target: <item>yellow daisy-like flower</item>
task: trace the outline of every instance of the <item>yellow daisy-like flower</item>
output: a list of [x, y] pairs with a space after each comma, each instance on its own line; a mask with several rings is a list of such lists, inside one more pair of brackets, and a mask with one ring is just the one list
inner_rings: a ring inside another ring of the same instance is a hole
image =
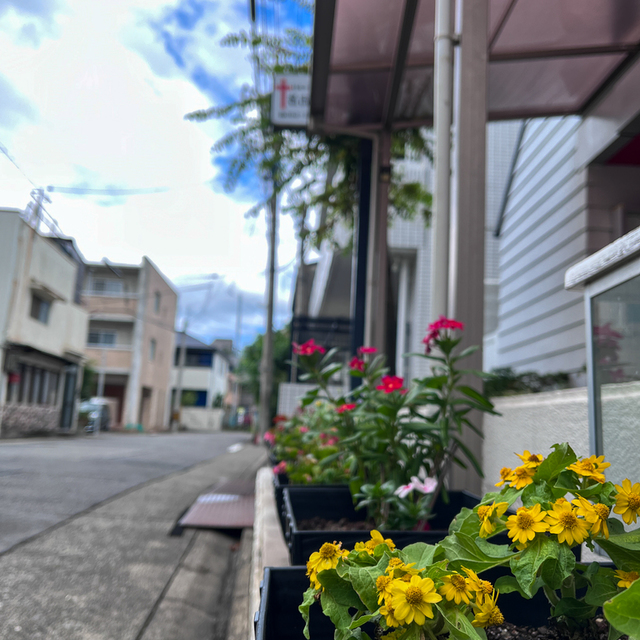
[[497, 487], [499, 487], [509, 480], [509, 476], [511, 475], [513, 470], [508, 467], [504, 467], [500, 470], [500, 474], [501, 480], [494, 485]]
[[609, 535], [607, 520], [610, 514], [610, 508], [602, 503], [593, 504], [581, 496], [571, 501], [577, 508], [577, 514], [585, 519], [590, 525], [590, 535], [597, 536], [601, 535], [608, 539]]
[[616, 495], [616, 504], [613, 510], [615, 514], [620, 514], [626, 524], [631, 524], [636, 522], [640, 508], [640, 483], [635, 483], [632, 485], [629, 479], [622, 480], [622, 486], [616, 484], [615, 487], [618, 492]]
[[384, 616], [387, 627], [398, 627], [402, 624], [396, 617], [395, 609], [389, 604], [385, 603], [380, 609], [380, 615]]
[[620, 570], [616, 570], [615, 575], [619, 580], [617, 586], [622, 588], [626, 588], [630, 587], [632, 583], [640, 577], [638, 572], [634, 571], [627, 572]]
[[469, 587], [473, 591], [475, 592], [475, 600], [477, 604], [481, 604], [488, 597], [492, 596], [494, 589], [492, 583], [487, 580], [482, 579], [472, 570], [462, 566], [463, 571], [467, 574]]
[[506, 525], [508, 530], [508, 536], [515, 542], [522, 546], [526, 546], [527, 543], [534, 539], [536, 533], [546, 532], [549, 526], [543, 521], [546, 516], [546, 512], [541, 512], [541, 508], [540, 504], [536, 504], [529, 508], [520, 507], [515, 515], [508, 517]]
[[349, 553], [341, 548], [341, 543], [334, 544], [330, 543], [324, 543], [318, 552], [312, 553], [307, 564], [307, 570], [306, 574], [310, 579], [312, 586], [317, 590], [322, 588], [322, 586], [317, 578], [317, 574], [322, 571], [335, 568], [340, 558], [345, 556]]
[[525, 466], [521, 466], [514, 469], [508, 479], [510, 482], [510, 486], [515, 488], [518, 490], [523, 488], [532, 483], [536, 470], [537, 469]]
[[593, 455], [588, 458], [581, 459], [566, 468], [571, 470], [584, 477], [590, 477], [600, 483], [604, 483], [606, 479], [602, 471], [612, 465], [609, 463], [604, 462], [604, 456], [597, 457]]
[[508, 502], [494, 503], [490, 505], [482, 505], [477, 508], [477, 514], [481, 522], [480, 532], [479, 533], [480, 537], [485, 538], [491, 535], [496, 528], [495, 521], [497, 519], [504, 514], [508, 507]]
[[530, 453], [527, 449], [521, 454], [514, 454], [521, 459], [524, 464], [523, 466], [531, 468], [536, 468], [543, 462], [544, 458], [542, 455]]
[[424, 568], [420, 569], [414, 568], [415, 563], [406, 564], [398, 558], [391, 558], [387, 567], [386, 572], [394, 578], [404, 579], [408, 580], [410, 576], [419, 574]]
[[370, 534], [372, 538], [364, 544], [364, 548], [369, 554], [373, 554], [377, 546], [381, 544], [386, 544], [391, 551], [392, 551], [396, 548], [394, 542], [390, 539], [384, 539], [380, 532], [376, 530], [371, 530]]
[[472, 594], [472, 590], [468, 579], [457, 573], [453, 573], [442, 578], [443, 584], [438, 590], [439, 593], [445, 596], [448, 601], [455, 601], [455, 604], [460, 604], [461, 602], [470, 603], [469, 599]]
[[558, 535], [558, 541], [561, 543], [565, 542], [570, 545], [577, 544], [581, 544], [588, 536], [588, 529], [586, 521], [578, 517], [577, 511], [566, 499], [563, 503], [558, 501], [552, 506], [552, 510], [546, 512], [546, 522], [549, 526], [549, 532]]
[[496, 603], [497, 602], [498, 592], [494, 592], [494, 595], [486, 598], [483, 602], [477, 602], [473, 606], [475, 612], [475, 616], [472, 622], [472, 626], [485, 628], [491, 626], [504, 624], [504, 617]]
[[408, 583], [397, 579], [391, 587], [392, 592], [391, 605], [394, 610], [394, 617], [402, 624], [409, 624], [414, 621], [419, 625], [423, 625], [426, 619], [435, 617], [431, 605], [442, 600], [441, 596], [437, 593], [432, 579], [414, 575]]
[[391, 595], [391, 590], [390, 588], [393, 580], [392, 576], [388, 575], [380, 575], [376, 580], [376, 589], [378, 593], [378, 604], [380, 604], [388, 599]]

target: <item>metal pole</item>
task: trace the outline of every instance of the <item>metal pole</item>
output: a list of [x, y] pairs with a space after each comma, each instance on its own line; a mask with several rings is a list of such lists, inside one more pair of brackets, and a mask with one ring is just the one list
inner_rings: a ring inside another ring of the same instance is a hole
[[181, 336], [181, 341], [175, 393], [173, 400], [172, 421], [171, 419], [170, 431], [174, 431], [174, 427], [179, 427], [180, 423], [180, 416], [181, 400], [183, 380], [183, 375], [186, 359], [186, 338], [188, 325], [188, 321], [186, 318], [183, 323], [183, 328]]
[[451, 137], [453, 82], [453, 53], [452, 0], [436, 0], [434, 51], [434, 126], [435, 142], [434, 155], [435, 173], [433, 200], [431, 274], [432, 282], [431, 305], [431, 317], [435, 319], [440, 315], [447, 315], [448, 304], [450, 223], [451, 179]]
[[265, 332], [263, 342], [261, 366], [260, 395], [259, 422], [259, 432], [260, 442], [270, 426], [270, 403], [273, 387], [273, 320], [276, 261], [277, 200], [275, 188], [270, 201], [268, 278], [267, 287], [267, 312]]

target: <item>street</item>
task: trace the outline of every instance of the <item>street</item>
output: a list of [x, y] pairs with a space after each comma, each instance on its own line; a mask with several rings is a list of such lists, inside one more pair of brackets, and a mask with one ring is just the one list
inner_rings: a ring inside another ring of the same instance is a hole
[[97, 439], [91, 436], [70, 439], [22, 440], [0, 442], [0, 554], [20, 542], [100, 502], [149, 480], [163, 476], [224, 453], [231, 444], [248, 440], [245, 433], [183, 433], [154, 435], [142, 434], [102, 433]]
[[265, 459], [264, 449], [251, 445], [248, 434], [180, 434], [151, 435], [106, 434], [99, 437], [64, 440], [7, 442], [0, 444], [1, 493], [0, 498], [0, 530], [5, 551], [0, 554], [0, 635], [1, 639], [90, 640], [158, 640], [213, 636], [213, 630], [223, 627], [228, 607], [219, 606], [230, 578], [235, 540], [224, 533], [186, 530], [180, 537], [169, 536], [177, 517], [203, 492], [235, 478], [249, 479]]

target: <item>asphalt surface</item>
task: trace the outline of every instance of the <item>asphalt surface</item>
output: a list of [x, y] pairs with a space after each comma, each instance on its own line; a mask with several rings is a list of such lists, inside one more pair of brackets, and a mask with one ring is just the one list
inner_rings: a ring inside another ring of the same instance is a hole
[[82, 511], [113, 496], [147, 481], [181, 470], [224, 453], [231, 444], [249, 441], [246, 433], [224, 432], [211, 434], [189, 433], [161, 434], [135, 434], [107, 433], [94, 437], [63, 438], [40, 440], [0, 441], [0, 553]]
[[[104, 443], [79, 440], [0, 445], [1, 468], [30, 469], [36, 481], [29, 489], [14, 480], [8, 492], [3, 489], [0, 500], [17, 507], [19, 493], [40, 501], [21, 505], [26, 512], [36, 511], [51, 502], [45, 516], [55, 524], [25, 540], [0, 554], [0, 639], [5, 640], [189, 640], [196, 638], [219, 640], [224, 638], [229, 615], [238, 547], [237, 539], [222, 532], [185, 530], [181, 536], [168, 536], [178, 517], [201, 493], [224, 486], [230, 479], [250, 480], [267, 458], [263, 448], [251, 445], [246, 434], [133, 436], [115, 435], [104, 437]], [[0, 506], [0, 528], [5, 521], [4, 508]], [[22, 483], [28, 485], [30, 476], [24, 472]], [[34, 522], [28, 518], [24, 523], [33, 528]]]

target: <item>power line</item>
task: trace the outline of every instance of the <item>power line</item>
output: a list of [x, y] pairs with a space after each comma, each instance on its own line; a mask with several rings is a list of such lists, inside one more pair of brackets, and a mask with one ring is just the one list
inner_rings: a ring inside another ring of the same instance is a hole
[[7, 158], [18, 170], [33, 187], [38, 188], [38, 187], [29, 177], [17, 163], [10, 153], [6, 146], [4, 146], [0, 141], [0, 150]]

